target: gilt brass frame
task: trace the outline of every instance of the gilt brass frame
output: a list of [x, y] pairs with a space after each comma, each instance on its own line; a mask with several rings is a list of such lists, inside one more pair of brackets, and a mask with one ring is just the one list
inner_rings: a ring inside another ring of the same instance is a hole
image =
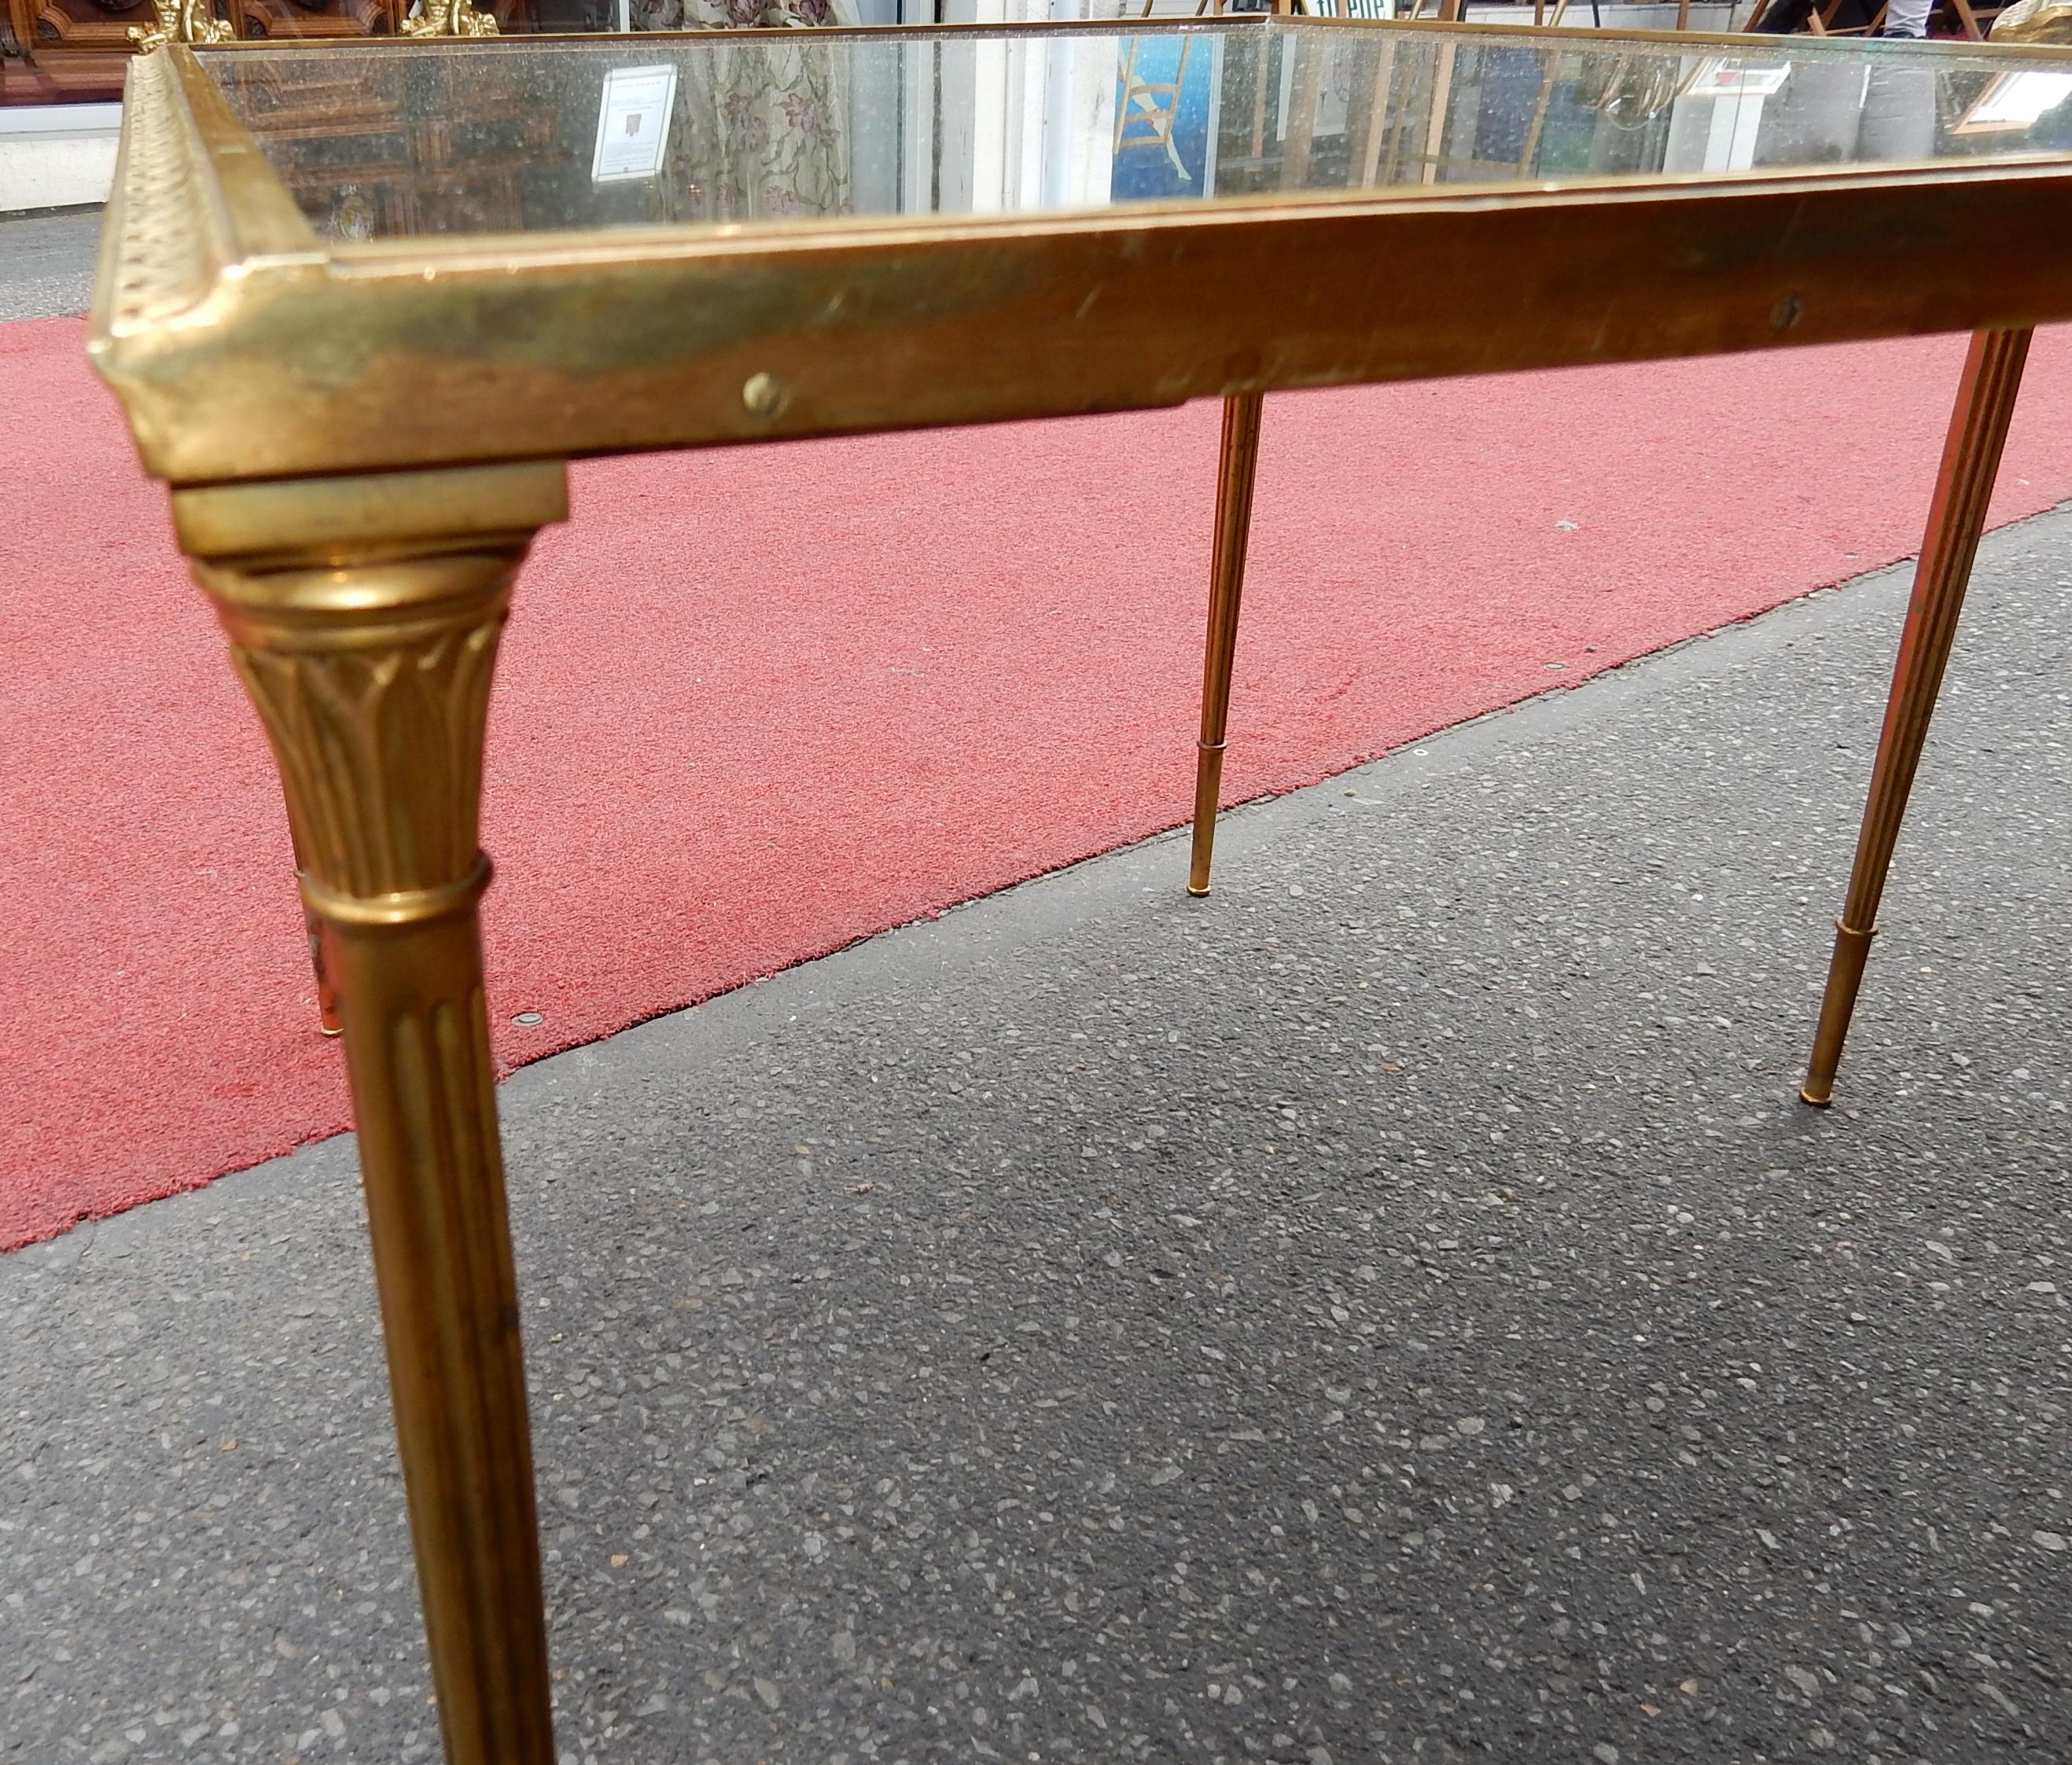
[[[190, 47], [176, 45], [132, 71], [132, 110], [94, 311], [93, 358], [123, 400], [148, 470], [179, 483], [679, 447], [1164, 406], [1230, 393], [1669, 357], [1935, 331], [2016, 327], [2061, 312], [2072, 276], [2072, 160], [1587, 182], [1276, 193], [1237, 200], [1135, 204], [1085, 215], [946, 216], [333, 243], [317, 238]], [[1263, 19], [1190, 24], [1188, 29], [1459, 33], [1447, 24]], [[2072, 67], [2072, 50], [1991, 50], [2024, 64]], [[553, 39], [470, 40], [469, 54], [519, 53]], [[410, 55], [422, 46], [393, 39], [352, 45], [356, 56]], [[1650, 41], [1741, 47], [1737, 37], [1657, 34]], [[1383, 282], [1371, 273], [1377, 251], [1415, 271]], [[223, 45], [213, 55], [277, 53], [265, 46]], [[542, 332], [557, 340], [550, 360], [531, 344]]]
[[[439, 1714], [450, 1765], [551, 1765], [553, 1753], [530, 1456], [476, 914], [491, 872], [475, 843], [482, 742], [496, 642], [517, 568], [537, 527], [563, 518], [569, 458], [1226, 400], [1190, 889], [1207, 892], [1264, 394], [1282, 389], [1670, 357], [1960, 330], [1978, 333], [1937, 495], [1807, 1098], [1824, 1100], [1960, 601], [2031, 327], [2072, 317], [2072, 159], [1562, 183], [1368, 188], [1051, 215], [953, 216], [337, 243], [318, 238], [192, 48], [177, 43], [136, 61], [92, 317], [92, 359], [123, 401], [146, 467], [171, 486], [176, 529], [271, 741], [284, 784], [307, 913], [346, 1049]], [[1202, 30], [1466, 34], [1448, 23], [1244, 19], [1216, 23], [1038, 26], [1030, 31]], [[356, 55], [462, 52], [451, 43], [356, 43]], [[2072, 51], [2000, 51], [2011, 65], [2072, 66]], [[1635, 32], [1659, 43], [1747, 48], [1737, 37]], [[478, 56], [521, 47], [491, 36], [464, 45]]]

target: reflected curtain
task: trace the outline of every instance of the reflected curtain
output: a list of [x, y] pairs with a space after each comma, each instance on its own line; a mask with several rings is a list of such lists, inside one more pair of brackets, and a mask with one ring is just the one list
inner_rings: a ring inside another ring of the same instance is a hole
[[[690, 217], [728, 220], [803, 215], [842, 215], [850, 211], [848, 44], [779, 27], [754, 40], [691, 60], [683, 67], [677, 129], [670, 154], [673, 187]], [[708, 27], [807, 27], [850, 23], [846, 0], [631, 0], [631, 20], [635, 30], [665, 31]]]

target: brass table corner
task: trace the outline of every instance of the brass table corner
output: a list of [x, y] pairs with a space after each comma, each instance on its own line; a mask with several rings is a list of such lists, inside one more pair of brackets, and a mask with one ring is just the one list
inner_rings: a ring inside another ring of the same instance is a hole
[[[1803, 1097], [1828, 1100], [2034, 326], [2072, 318], [2072, 143], [2020, 82], [2072, 76], [2072, 51], [1289, 19], [539, 39], [493, 34], [467, 0], [432, 0], [408, 40], [310, 46], [216, 43], [200, 0], [165, 0], [162, 45], [134, 63], [90, 327], [92, 359], [117, 394], [278, 761], [326, 1010], [347, 1058], [429, 1646], [449, 1765], [554, 1765], [547, 1651], [522, 1359], [483, 983], [479, 910], [491, 873], [477, 837], [484, 730], [500, 634], [532, 536], [566, 515], [565, 462], [577, 457], [1224, 401], [1187, 889], [1208, 893], [1266, 395], [1287, 390], [1960, 331], [1975, 333], [1935, 494]], [[1078, 157], [956, 147], [924, 117], [858, 94], [952, 90], [981, 113], [980, 68], [1050, 84]], [[772, 128], [790, 155], [780, 179], [765, 156]]]

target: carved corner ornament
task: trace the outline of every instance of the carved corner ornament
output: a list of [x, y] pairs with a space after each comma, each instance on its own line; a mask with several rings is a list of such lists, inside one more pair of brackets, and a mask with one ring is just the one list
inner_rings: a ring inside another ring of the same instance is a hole
[[426, 0], [423, 13], [405, 19], [401, 28], [403, 35], [417, 38], [444, 37], [479, 37], [500, 34], [497, 22], [492, 13], [477, 10], [470, 0]]
[[171, 43], [209, 44], [231, 40], [231, 25], [215, 15], [211, 0], [153, 0], [157, 22], [151, 27], [132, 26], [127, 32], [130, 41], [140, 51], [147, 52]]

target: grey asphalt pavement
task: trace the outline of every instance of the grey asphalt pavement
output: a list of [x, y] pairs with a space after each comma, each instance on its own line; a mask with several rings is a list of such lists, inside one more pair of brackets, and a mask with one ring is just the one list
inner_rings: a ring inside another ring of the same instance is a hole
[[101, 211], [95, 210], [0, 218], [0, 321], [84, 312], [88, 306], [101, 221]]
[[[2067, 682], [2072, 680], [2072, 515], [2059, 513], [1991, 539], [1907, 832], [1836, 1110], [1794, 1100], [1905, 596], [1887, 572], [1228, 819], [1214, 897], [1183, 896], [1184, 845], [1166, 837], [1016, 889], [520, 1073], [502, 1090], [532, 1387], [565, 1765], [1102, 1760], [1404, 1765], [1424, 1761], [2056, 1763], [2072, 1756], [2072, 1242], [2068, 1242]], [[437, 1748], [348, 1143], [336, 1140], [0, 1262], [0, 1760], [418, 1761]]]

